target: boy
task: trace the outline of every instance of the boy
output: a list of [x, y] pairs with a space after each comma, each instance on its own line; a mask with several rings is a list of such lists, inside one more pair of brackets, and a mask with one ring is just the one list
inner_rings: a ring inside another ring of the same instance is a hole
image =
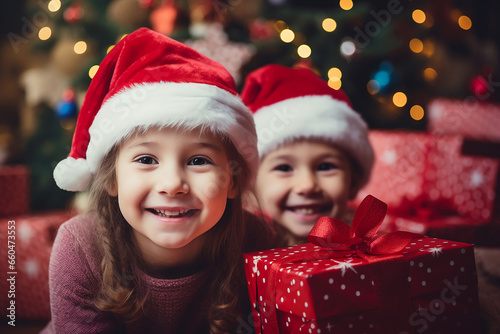
[[279, 65], [267, 65], [249, 74], [247, 78], [241, 95], [244, 103], [253, 111], [257, 130], [260, 164], [256, 185], [259, 202], [265, 212], [274, 220], [286, 243], [290, 245], [307, 242], [307, 236], [319, 217], [324, 216], [346, 219], [348, 201], [356, 196], [359, 189], [367, 183], [373, 165], [374, 155], [367, 136], [367, 126], [359, 114], [354, 111], [346, 94], [340, 90], [335, 90], [309, 70], [301, 68], [289, 68]]

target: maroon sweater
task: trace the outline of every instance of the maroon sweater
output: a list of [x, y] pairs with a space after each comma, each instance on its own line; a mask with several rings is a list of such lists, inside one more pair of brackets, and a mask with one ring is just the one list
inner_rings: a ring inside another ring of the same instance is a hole
[[[88, 216], [77, 216], [60, 226], [51, 255], [49, 280], [52, 320], [41, 333], [113, 333], [126, 331], [122, 324], [118, 323], [111, 313], [101, 311], [94, 306], [92, 299], [97, 293], [101, 279], [100, 268], [101, 257], [97, 241], [95, 225]], [[138, 331], [128, 328], [126, 332], [156, 333], [207, 333], [206, 318], [208, 306], [207, 293], [209, 280], [207, 271], [202, 271], [191, 276], [175, 279], [160, 279], [152, 277], [140, 271], [140, 275], [148, 294], [146, 318]]]

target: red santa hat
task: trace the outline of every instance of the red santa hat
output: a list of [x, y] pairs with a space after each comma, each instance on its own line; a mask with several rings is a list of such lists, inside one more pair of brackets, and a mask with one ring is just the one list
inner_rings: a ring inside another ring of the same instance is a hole
[[237, 95], [235, 83], [229, 72], [218, 63], [209, 59], [186, 45], [146, 28], [141, 28], [122, 39], [109, 53], [104, 59], [90, 85], [79, 115], [69, 156], [58, 164], [54, 171], [54, 177], [58, 186], [62, 189], [70, 191], [82, 191], [88, 187], [101, 161], [111, 148], [129, 136], [138, 128], [146, 129], [152, 126], [167, 126], [184, 127], [191, 129], [198, 127], [227, 136], [245, 160], [254, 176], [256, 172], [258, 160], [256, 133], [252, 114]]
[[368, 128], [361, 116], [353, 110], [349, 99], [343, 91], [330, 88], [327, 83], [308, 69], [302, 68], [290, 68], [274, 64], [262, 67], [254, 71], [247, 76], [241, 95], [244, 103], [253, 111], [258, 138], [258, 150], [261, 157], [285, 143], [302, 138], [318, 139], [333, 144], [341, 149], [359, 164], [362, 170], [361, 186], [368, 181], [374, 161], [374, 154], [368, 138]]

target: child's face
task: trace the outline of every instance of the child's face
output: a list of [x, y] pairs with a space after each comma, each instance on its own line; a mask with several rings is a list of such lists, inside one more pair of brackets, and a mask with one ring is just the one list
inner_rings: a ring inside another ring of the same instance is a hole
[[161, 254], [164, 249], [187, 249], [193, 244], [200, 245], [200, 237], [217, 223], [225, 211], [227, 198], [234, 198], [238, 192], [234, 188], [224, 145], [217, 137], [209, 134], [201, 134], [197, 131], [168, 130], [149, 130], [144, 134], [134, 135], [120, 146], [116, 162], [116, 185], [108, 192], [113, 196], [118, 196], [119, 207], [124, 217], [133, 228], [135, 237], [142, 252], [149, 254]]
[[259, 169], [257, 180], [257, 191], [263, 209], [278, 223], [286, 227], [293, 234], [298, 237], [303, 238], [307, 236], [319, 217], [326, 216], [340, 218], [345, 211], [350, 196], [351, 180], [351, 167], [348, 157], [340, 150], [328, 144], [317, 141], [297, 141], [281, 147], [269, 153], [262, 159]]

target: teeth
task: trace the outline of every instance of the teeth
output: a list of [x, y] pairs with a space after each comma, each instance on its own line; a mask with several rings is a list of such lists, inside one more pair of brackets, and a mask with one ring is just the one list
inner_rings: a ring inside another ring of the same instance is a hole
[[179, 215], [187, 213], [189, 210], [189, 209], [184, 210], [186, 211], [175, 211], [161, 210], [153, 209], [153, 210], [157, 215], [165, 217], [172, 217], [179, 216]]
[[313, 214], [314, 212], [315, 211], [311, 208], [296, 208], [295, 211], [296, 213], [303, 214]]

